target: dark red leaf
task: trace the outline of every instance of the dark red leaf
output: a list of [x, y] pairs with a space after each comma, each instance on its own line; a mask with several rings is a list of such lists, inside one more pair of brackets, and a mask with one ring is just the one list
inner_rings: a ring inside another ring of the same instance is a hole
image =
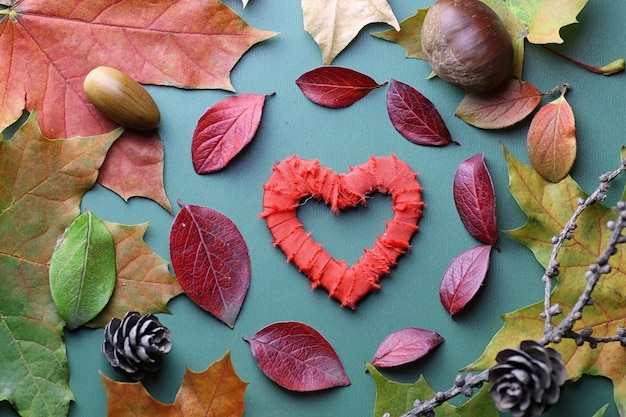
[[339, 108], [346, 107], [351, 105], [365, 96], [374, 89], [378, 88], [387, 83], [379, 84], [368, 76], [351, 69], [334, 66], [324, 66], [312, 70], [301, 75], [295, 82], [308, 99], [319, 105], [332, 108]]
[[495, 194], [491, 177], [485, 164], [483, 154], [479, 153], [472, 157], [467, 159], [460, 164], [455, 174], [453, 185], [453, 193], [455, 205], [465, 227], [471, 235], [482, 243], [494, 246], [498, 239], [498, 233], [496, 222]]
[[267, 96], [256, 94], [242, 94], [224, 99], [211, 107], [201, 116], [194, 131], [192, 143], [192, 159], [195, 171], [199, 174], [204, 174], [214, 172], [223, 168], [252, 140], [259, 126], [265, 101]]
[[440, 287], [440, 298], [443, 305], [452, 317], [464, 308], [469, 301], [471, 301], [484, 282], [489, 265], [490, 256], [492, 245], [479, 245], [464, 252], [452, 261], [445, 272]]
[[486, 129], [498, 129], [512, 126], [527, 117], [540, 103], [543, 94], [530, 83], [513, 79], [508, 83], [498, 89], [487, 94], [468, 93], [461, 102], [456, 111], [456, 115], [467, 123], [476, 127]]
[[407, 328], [392, 333], [385, 338], [378, 348], [372, 361], [372, 365], [379, 367], [392, 367], [412, 362], [424, 356], [445, 340], [438, 333], [428, 330], [417, 328]]
[[249, 287], [250, 275], [250, 261], [247, 246], [240, 232], [230, 218], [212, 208], [183, 204], [179, 201], [182, 208], [175, 218], [170, 233], [170, 253], [173, 267], [179, 283], [191, 300], [229, 326], [233, 327]]
[[250, 345], [252, 353], [264, 374], [283, 388], [295, 391], [313, 391], [336, 387], [349, 385], [350, 381], [334, 349], [321, 334], [309, 326], [299, 322], [277, 322], [260, 330], [250, 338], [244, 338]]
[[392, 79], [388, 89], [386, 101], [389, 116], [394, 127], [400, 134], [410, 141], [416, 144], [430, 146], [445, 146], [452, 142], [458, 144], [458, 142], [452, 140], [451, 136], [441, 116], [433, 103], [416, 89], [409, 85]]

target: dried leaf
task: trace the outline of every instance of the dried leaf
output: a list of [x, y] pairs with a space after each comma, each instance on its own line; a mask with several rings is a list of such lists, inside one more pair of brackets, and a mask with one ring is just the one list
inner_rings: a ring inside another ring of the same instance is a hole
[[238, 377], [231, 361], [230, 350], [224, 357], [210, 365], [205, 371], [196, 373], [186, 368], [183, 380], [173, 404], [165, 404], [153, 398], [140, 382], [116, 382], [101, 374], [102, 379], [107, 395], [107, 417], [203, 417], [218, 416], [241, 417], [244, 411], [244, 396], [247, 384]]
[[211, 107], [201, 116], [194, 131], [192, 143], [192, 159], [195, 171], [200, 175], [217, 171], [225, 167], [254, 137], [260, 123], [266, 96], [257, 94], [241, 94], [222, 100]]
[[115, 246], [111, 234], [105, 225], [92, 213], [88, 211], [78, 217], [66, 230], [63, 236], [57, 244], [52, 255], [50, 263], [49, 276], [51, 294], [59, 310], [69, 329], [76, 329], [92, 319], [101, 312], [108, 302], [113, 292], [116, 281]]
[[410, 327], [394, 332], [387, 336], [379, 346], [375, 353], [372, 361], [372, 365], [378, 367], [392, 367], [412, 362], [417, 360], [424, 356], [445, 340], [438, 333], [424, 329]]
[[267, 326], [257, 332], [250, 338], [244, 338], [250, 345], [251, 351], [259, 366], [266, 376], [284, 388], [294, 391], [314, 391], [336, 387], [349, 385], [350, 381], [336, 353], [331, 345], [318, 331], [307, 325], [297, 322], [279, 322]]
[[487, 129], [499, 129], [511, 126], [526, 118], [541, 103], [542, 93], [530, 83], [513, 79], [502, 87], [487, 94], [468, 93], [459, 104], [455, 114], [465, 122], [478, 128]]
[[567, 176], [575, 160], [577, 147], [575, 121], [573, 112], [565, 97], [566, 88], [563, 88], [560, 97], [542, 107], [533, 118], [528, 132], [527, 141], [529, 159], [533, 167], [538, 173], [551, 182], [558, 182]]
[[387, 110], [392, 123], [395, 128], [400, 134], [413, 143], [428, 146], [445, 146], [452, 142], [458, 144], [452, 138], [441, 116], [432, 102], [411, 85], [392, 79], [389, 86], [386, 100]]
[[456, 207], [464, 226], [472, 236], [484, 244], [495, 245], [498, 239], [498, 232], [496, 222], [496, 215], [495, 194], [491, 176], [485, 164], [483, 154], [479, 153], [463, 161], [458, 167], [454, 177], [453, 186], [453, 194]]
[[170, 233], [170, 253], [174, 270], [180, 285], [192, 301], [232, 328], [235, 322], [247, 292], [250, 280], [250, 259], [245, 241], [234, 223], [225, 215], [211, 208], [184, 204], [179, 201], [182, 210], [175, 217]]
[[440, 286], [440, 298], [443, 305], [452, 317], [462, 310], [474, 297], [484, 282], [489, 265], [490, 256], [492, 245], [480, 245], [466, 251], [454, 258], [444, 273]]
[[352, 40], [356, 37], [363, 27], [371, 23], [381, 22], [389, 24], [397, 30], [401, 30], [390, 6], [386, 0], [353, 0], [346, 2], [331, 0], [301, 0], [305, 30], [311, 34], [320, 48], [324, 65], [329, 65], [338, 54], [345, 49]]
[[373, 36], [392, 42], [396, 43], [401, 46], [407, 51], [406, 58], [416, 58], [424, 60], [426, 59], [421, 48], [421, 28], [428, 9], [419, 9], [416, 15], [410, 17], [400, 23], [400, 31], [394, 29], [386, 31], [372, 33]]
[[335, 66], [322, 66], [307, 72], [300, 76], [295, 82], [308, 99], [317, 104], [331, 108], [339, 108], [346, 107], [351, 105], [365, 96], [373, 90], [382, 86], [387, 83], [379, 84], [368, 76], [351, 69]]
[[32, 113], [26, 122], [9, 141], [0, 141], [0, 247], [0, 276], [12, 279], [0, 279], [0, 292], [3, 296], [0, 308], [0, 363], [3, 387], [0, 391], [0, 401], [8, 401], [22, 417], [66, 417], [73, 397], [68, 384], [69, 375], [63, 333], [63, 321], [50, 293], [48, 264], [57, 240], [80, 213], [80, 199], [95, 183], [99, 167], [112, 143], [121, 133], [121, 129], [104, 135], [91, 137], [77, 137], [65, 140], [49, 140], [41, 134], [36, 121], [36, 114]]

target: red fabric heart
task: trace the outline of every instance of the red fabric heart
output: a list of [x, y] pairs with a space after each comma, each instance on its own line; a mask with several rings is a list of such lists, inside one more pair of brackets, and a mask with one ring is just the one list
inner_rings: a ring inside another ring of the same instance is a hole
[[[273, 243], [285, 253], [288, 262], [292, 263], [311, 280], [313, 287], [321, 286], [343, 305], [354, 309], [357, 302], [370, 292], [380, 288], [379, 279], [390, 272], [390, 268], [395, 265], [398, 257], [410, 249], [409, 241], [418, 228], [417, 224], [423, 210], [422, 189], [415, 174], [405, 162], [392, 155], [388, 157], [373, 157], [365, 164], [352, 168], [348, 174], [337, 174], [328, 168], [320, 166], [319, 161], [303, 159], [292, 156], [274, 166], [272, 174], [264, 186], [263, 211], [259, 217], [264, 218], [273, 237]], [[385, 232], [378, 237], [371, 249], [364, 250], [364, 255], [351, 267], [344, 261], [335, 259], [304, 230], [302, 223], [297, 219], [296, 209], [303, 199], [310, 197], [323, 200], [336, 215], [342, 210], [362, 204], [366, 205], [365, 196], [376, 191], [390, 194], [392, 198], [393, 218], [386, 222]]]

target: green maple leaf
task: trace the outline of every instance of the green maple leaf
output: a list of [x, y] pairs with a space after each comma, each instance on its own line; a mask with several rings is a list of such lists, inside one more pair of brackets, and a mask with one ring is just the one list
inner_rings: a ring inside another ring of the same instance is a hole
[[[570, 176], [556, 184], [546, 181], [529, 166], [521, 163], [505, 150], [505, 157], [508, 164], [511, 192], [528, 218], [527, 224], [506, 233], [528, 247], [542, 266], [546, 267], [553, 249], [552, 237], [559, 234], [577, 207], [577, 199], [588, 196]], [[578, 219], [574, 238], [565, 242], [559, 253], [558, 260], [560, 264], [558, 283], [552, 294], [552, 303], [562, 305], [565, 315], [570, 311], [586, 284], [584, 274], [588, 267], [603, 251], [611, 233], [605, 226], [608, 221], [616, 218], [619, 210], [596, 203], [584, 211]], [[583, 375], [604, 376], [612, 380], [616, 402], [620, 415], [625, 415], [626, 405], [626, 350], [618, 343], [601, 344], [594, 350], [585, 345], [578, 348], [571, 339], [565, 339], [560, 343], [552, 346], [561, 353], [570, 379], [574, 381]], [[623, 290], [626, 285], [626, 253], [621, 249], [610, 261], [612, 273], [602, 276], [593, 293], [594, 304], [584, 308], [583, 318], [576, 323], [574, 330], [591, 327], [595, 337], [616, 335], [617, 328], [626, 324], [626, 296]], [[501, 349], [517, 346], [522, 339], [538, 340], [543, 334], [544, 323], [540, 315], [543, 310], [543, 300], [503, 316], [504, 325], [494, 337], [480, 358], [468, 366], [467, 370], [485, 369], [494, 364], [494, 358]], [[541, 277], [519, 275], [517, 279], [540, 281]]]
[[424, 60], [426, 59], [421, 47], [421, 28], [428, 9], [419, 9], [417, 14], [408, 18], [400, 23], [400, 31], [393, 29], [385, 31], [372, 33], [373, 36], [392, 42], [396, 43], [401, 46], [407, 51], [406, 58], [416, 58]]
[[[389, 413], [391, 417], [397, 417], [412, 409], [416, 398], [425, 401], [434, 397], [435, 393], [422, 375], [414, 384], [399, 383], [386, 379], [372, 364], [366, 364], [367, 369], [374, 380], [376, 388], [376, 398], [374, 416], [381, 416], [385, 413]], [[446, 403], [436, 408], [436, 417], [452, 417], [469, 416], [498, 417], [499, 414], [493, 403], [487, 387], [485, 386], [459, 408]]]

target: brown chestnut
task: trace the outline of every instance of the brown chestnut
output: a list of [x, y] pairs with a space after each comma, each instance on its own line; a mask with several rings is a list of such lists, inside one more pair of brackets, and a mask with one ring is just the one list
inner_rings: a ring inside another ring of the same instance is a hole
[[511, 38], [498, 16], [490, 7], [478, 0], [439, 0], [429, 8], [422, 25], [421, 34], [422, 49], [435, 74], [442, 79], [469, 92], [486, 92], [499, 86], [510, 76], [513, 63], [513, 50]]

